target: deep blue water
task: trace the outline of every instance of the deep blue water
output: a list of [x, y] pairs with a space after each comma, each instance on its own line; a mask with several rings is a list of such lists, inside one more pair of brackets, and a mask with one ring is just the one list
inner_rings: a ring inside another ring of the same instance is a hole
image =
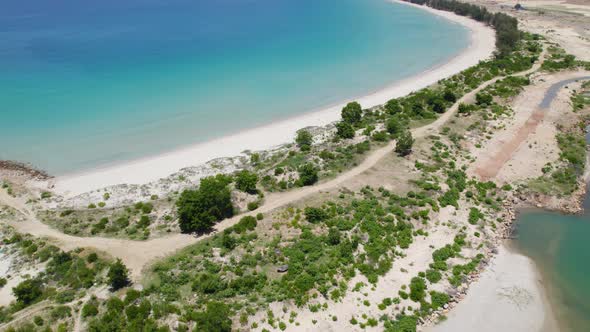
[[446, 60], [468, 45], [467, 29], [414, 8], [379, 0], [165, 0], [85, 1], [63, 0], [42, 1], [0, 0], [0, 158], [30, 162], [55, 174], [84, 170], [103, 164], [136, 158], [209, 139], [316, 109], [355, 96], [362, 95]]

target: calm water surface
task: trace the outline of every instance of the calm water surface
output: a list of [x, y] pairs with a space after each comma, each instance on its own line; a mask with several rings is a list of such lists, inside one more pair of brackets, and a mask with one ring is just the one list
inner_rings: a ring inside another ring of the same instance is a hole
[[28, 161], [57, 175], [140, 157], [203, 141], [299, 114], [370, 92], [403, 78], [418, 73], [455, 55], [468, 45], [468, 30], [415, 8], [378, 0], [116, 0], [89, 1], [63, 0], [42, 1], [0, 0], [0, 159]]

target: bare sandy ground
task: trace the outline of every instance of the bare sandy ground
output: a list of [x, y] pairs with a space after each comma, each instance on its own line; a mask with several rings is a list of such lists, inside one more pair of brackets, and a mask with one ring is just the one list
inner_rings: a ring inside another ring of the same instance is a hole
[[557, 159], [559, 152], [555, 138], [557, 131], [554, 123], [561, 117], [573, 116], [569, 99], [572, 88], [579, 84], [572, 82], [566, 89], [567, 85], [560, 89], [555, 99], [546, 108], [541, 104], [551, 86], [572, 79], [590, 76], [590, 72], [584, 71], [573, 71], [554, 74], [545, 74], [537, 77], [535, 83], [524, 90], [513, 103], [514, 116], [512, 121], [503, 129], [496, 131], [493, 137], [473, 154], [479, 159], [470, 169], [470, 173], [474, 173], [481, 178], [486, 180], [494, 178], [502, 182], [511, 183], [529, 178], [534, 178], [542, 175], [542, 166]]
[[[185, 167], [202, 164], [212, 159], [239, 155], [245, 150], [262, 150], [292, 141], [297, 130], [305, 127], [326, 125], [339, 119], [343, 103], [284, 121], [246, 131], [219, 139], [163, 154], [92, 171], [56, 178], [54, 191], [69, 197], [96, 189], [123, 183], [130, 184], [143, 184], [160, 179]], [[366, 108], [382, 104], [393, 97], [399, 97], [432, 84], [443, 78], [453, 75], [489, 57], [495, 49], [495, 34], [491, 28], [467, 18], [448, 12], [437, 11], [424, 7], [419, 7], [443, 18], [465, 26], [471, 31], [471, 42], [469, 47], [450, 61], [410, 78], [401, 81], [369, 95], [356, 99]]]
[[559, 331], [556, 324], [534, 264], [529, 258], [510, 251], [504, 246], [500, 246], [497, 254], [490, 263], [486, 270], [480, 275], [480, 279], [471, 285], [467, 296], [448, 314], [448, 319], [426, 330], [430, 332], [454, 332], [467, 331], [490, 332], [504, 331], [508, 332]]

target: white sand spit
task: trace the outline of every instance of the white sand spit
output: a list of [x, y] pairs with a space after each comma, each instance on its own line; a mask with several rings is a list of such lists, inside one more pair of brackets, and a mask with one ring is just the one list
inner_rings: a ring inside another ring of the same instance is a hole
[[500, 246], [498, 254], [494, 257], [489, 266], [481, 275], [480, 279], [471, 285], [467, 295], [450, 313], [447, 320], [426, 330], [430, 332], [450, 332], [467, 331], [490, 332], [505, 331], [516, 332], [557, 331], [556, 322], [543, 290], [539, 277], [533, 262], [527, 257], [510, 251], [504, 246]]

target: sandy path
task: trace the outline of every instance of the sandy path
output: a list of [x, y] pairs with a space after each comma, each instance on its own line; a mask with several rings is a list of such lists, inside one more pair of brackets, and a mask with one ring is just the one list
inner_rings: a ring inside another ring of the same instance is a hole
[[[210, 234], [198, 236], [183, 234], [176, 234], [144, 241], [95, 237], [78, 237], [65, 234], [48, 226], [37, 219], [35, 213], [19, 200], [7, 195], [5, 191], [0, 191], [0, 202], [16, 209], [26, 217], [25, 221], [9, 223], [20, 232], [27, 233], [40, 237], [47, 237], [55, 239], [63, 250], [70, 250], [80, 247], [89, 247], [109, 254], [122, 260], [129, 269], [134, 280], [139, 280], [143, 268], [151, 262], [159, 258], [172, 254], [178, 250], [234, 225], [238, 222], [241, 217], [258, 213], [267, 213], [276, 209], [296, 202], [310, 195], [331, 189], [363, 173], [371, 168], [395, 147], [395, 140], [385, 146], [374, 151], [358, 166], [342, 174], [336, 178], [316, 185], [302, 188], [283, 193], [275, 193], [268, 195], [263, 206], [253, 212], [240, 215], [219, 222]], [[457, 112], [459, 104], [472, 101], [477, 93], [488, 86], [506, 77], [498, 77], [483, 83], [478, 87], [458, 100], [450, 109], [431, 124], [413, 130], [412, 133], [415, 138], [422, 137], [435, 133]], [[512, 76], [523, 76], [535, 71], [541, 66], [545, 51], [543, 51], [538, 62], [530, 69]]]
[[579, 72], [568, 74], [566, 79], [561, 78], [543, 91], [542, 100], [530, 100], [531, 103], [537, 102], [539, 103], [526, 121], [509, 140], [504, 143], [501, 148], [496, 154], [492, 155], [481, 165], [475, 171], [478, 176], [485, 181], [496, 177], [504, 165], [511, 160], [514, 154], [530, 135], [536, 131], [538, 126], [542, 122], [549, 111], [552, 103], [557, 96], [557, 92], [568, 84], [572, 83], [578, 80], [583, 80], [590, 79], [590, 76], [584, 76]]

